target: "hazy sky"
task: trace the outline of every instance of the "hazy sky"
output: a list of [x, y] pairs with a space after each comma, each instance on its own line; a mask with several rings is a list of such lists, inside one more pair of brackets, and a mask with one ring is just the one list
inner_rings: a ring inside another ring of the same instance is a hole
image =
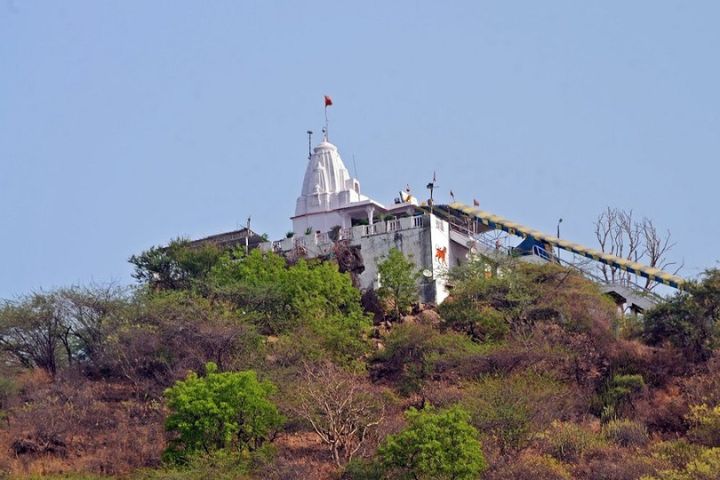
[[128, 256], [177, 236], [197, 237], [233, 229], [252, 214], [254, 228], [279, 239], [289, 228], [307, 159], [306, 129], [319, 131], [323, 123], [322, 94], [332, 95], [331, 136], [352, 172], [353, 155], [364, 193], [389, 204], [406, 182], [420, 190], [436, 170], [441, 200], [448, 200], [448, 189], [467, 202], [477, 197], [484, 209], [551, 233], [562, 216], [562, 237], [593, 246], [593, 220], [606, 205], [628, 208], [671, 231], [678, 244], [673, 254], [687, 264], [682, 274], [694, 276], [720, 259], [715, 243], [720, 236], [717, 189], [720, 173], [720, 1], [455, 1], [316, 2], [312, 1], [0, 1], [0, 298], [36, 289], [97, 281], [131, 282]]

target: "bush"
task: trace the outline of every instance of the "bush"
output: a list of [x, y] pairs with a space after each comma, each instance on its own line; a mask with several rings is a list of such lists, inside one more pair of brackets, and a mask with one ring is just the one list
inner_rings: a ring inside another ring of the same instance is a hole
[[475, 356], [487, 351], [491, 346], [477, 344], [465, 335], [453, 332], [442, 334], [428, 325], [416, 324], [402, 324], [393, 328], [385, 340], [385, 347], [373, 356], [371, 360], [370, 373], [374, 380], [386, 379], [393, 382], [401, 394], [407, 395], [419, 391], [427, 379], [439, 377], [445, 372], [454, 372], [458, 366], [475, 360]]
[[344, 480], [382, 480], [385, 478], [382, 464], [380, 462], [373, 460], [352, 460], [346, 467], [341, 478]]
[[8, 407], [9, 402], [12, 397], [16, 394], [17, 390], [17, 386], [13, 380], [5, 377], [0, 377], [0, 421], [4, 420], [6, 416], [5, 412]]
[[546, 432], [545, 436], [549, 453], [554, 457], [559, 460], [567, 462], [575, 462], [582, 458], [584, 454], [593, 448], [599, 445], [600, 441], [596, 435], [579, 425], [573, 423], [567, 422], [554, 421], [550, 429]]
[[645, 383], [642, 375], [615, 375], [606, 384], [603, 390], [595, 401], [594, 410], [605, 422], [615, 418], [626, 409], [632, 407], [632, 398], [644, 389]]
[[190, 456], [184, 466], [170, 466], [166, 468], [138, 472], [131, 477], [135, 480], [247, 480], [251, 478], [249, 474], [253, 469], [270, 461], [273, 452], [271, 448], [264, 447], [259, 450], [251, 453], [244, 453], [230, 452], [226, 450], [220, 450], [209, 453], [201, 453]]
[[471, 422], [486, 438], [491, 439], [497, 444], [503, 453], [508, 449], [518, 449], [524, 447], [534, 431], [543, 430], [555, 419], [557, 414], [567, 406], [569, 394], [567, 387], [550, 378], [526, 372], [507, 376], [486, 376], [468, 388], [467, 393], [461, 403], [471, 416]]
[[521, 479], [544, 480], [571, 480], [572, 476], [564, 464], [549, 456], [533, 454], [524, 454], [509, 461], [508, 464], [500, 465], [489, 477], [490, 480], [516, 480]]
[[649, 436], [646, 426], [640, 423], [625, 419], [616, 419], [608, 422], [603, 428], [603, 434], [606, 439], [618, 445], [625, 447], [637, 447], [646, 445], [649, 440]]
[[408, 427], [396, 435], [390, 435], [378, 451], [389, 478], [436, 479], [468, 480], [477, 478], [487, 467], [480, 443], [477, 439], [478, 431], [468, 423], [469, 415], [457, 407], [436, 412], [430, 407], [420, 411], [412, 408], [406, 412]]
[[195, 373], [191, 373], [186, 380], [177, 382], [174, 386], [166, 390], [167, 405], [171, 412], [166, 421], [167, 430], [176, 434], [170, 443], [167, 453], [167, 459], [185, 461], [189, 453], [225, 449], [237, 451], [257, 449], [284, 420], [268, 397], [274, 392], [274, 386], [268, 382], [259, 382], [254, 371], [218, 373], [216, 365], [208, 362], [205, 377], [198, 377]]
[[691, 426], [687, 436], [693, 441], [709, 447], [720, 447], [720, 405], [711, 408], [705, 404], [695, 405], [690, 407], [690, 412], [687, 419]]
[[664, 441], [652, 445], [653, 455], [657, 458], [668, 463], [674, 468], [678, 469], [683, 467], [691, 461], [699, 456], [703, 448], [691, 443], [684, 439]]
[[684, 468], [663, 471], [655, 476], [650, 476], [642, 477], [641, 480], [718, 480], [720, 477], [720, 448], [703, 449], [697, 457], [689, 461]]
[[703, 279], [699, 282], [693, 282], [688, 284], [685, 291], [677, 294], [669, 300], [660, 304], [645, 314], [643, 338], [651, 345], [658, 345], [667, 341], [682, 351], [690, 361], [697, 362], [708, 360], [718, 343], [718, 322], [720, 318], [720, 270], [714, 269], [705, 272]]
[[461, 299], [451, 298], [439, 305], [439, 313], [445, 321], [448, 326], [456, 330], [467, 333], [475, 339], [482, 341], [496, 341], [504, 339], [509, 330], [509, 325], [503, 314], [493, 308], [488, 306], [480, 307], [464, 301]]

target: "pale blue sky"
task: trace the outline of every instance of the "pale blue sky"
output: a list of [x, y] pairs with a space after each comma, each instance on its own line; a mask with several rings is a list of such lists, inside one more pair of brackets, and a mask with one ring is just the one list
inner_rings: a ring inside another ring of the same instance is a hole
[[563, 237], [593, 246], [593, 219], [607, 205], [630, 208], [674, 233], [677, 257], [686, 261], [685, 275], [693, 276], [718, 261], [717, 183], [720, 176], [720, 2], [712, 1], [456, 1], [301, 2], [293, 1], [0, 1], [0, 298], [36, 289], [95, 281], [131, 282], [128, 256], [179, 235], [196, 237], [233, 229], [251, 213], [255, 229], [281, 238], [288, 229], [306, 164], [306, 129], [320, 130], [323, 122], [322, 94], [332, 95], [331, 136], [351, 170], [353, 154], [364, 192], [388, 204], [406, 182], [420, 190], [436, 170], [443, 200], [451, 188], [460, 200], [479, 199], [484, 209], [551, 233], [559, 217], [563, 217]]

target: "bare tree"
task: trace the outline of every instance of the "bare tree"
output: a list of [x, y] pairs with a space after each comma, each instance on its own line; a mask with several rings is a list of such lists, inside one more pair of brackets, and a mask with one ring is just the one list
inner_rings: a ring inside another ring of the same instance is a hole
[[[683, 268], [683, 263], [669, 260], [666, 256], [676, 244], [671, 241], [671, 234], [668, 229], [664, 235], [659, 234], [654, 224], [646, 218], [641, 223], [645, 248], [645, 261], [650, 266], [661, 270], [670, 271], [670, 273], [676, 274]], [[646, 278], [645, 289], [651, 289], [657, 284]]]
[[306, 364], [303, 381], [298, 393], [296, 413], [310, 424], [322, 442], [327, 445], [336, 464], [340, 466], [350, 461], [368, 439], [371, 429], [378, 426], [383, 419], [384, 407], [379, 395], [366, 379], [346, 372], [328, 361], [318, 365]]
[[[659, 234], [657, 229], [651, 220], [647, 218], [637, 221], [633, 216], [633, 211], [607, 207], [598, 217], [595, 223], [595, 235], [602, 251], [630, 261], [644, 263], [652, 267], [664, 270], [678, 264], [667, 259], [667, 255], [671, 251], [675, 244], [671, 242], [671, 236], [669, 231], [664, 235]], [[609, 282], [626, 284], [637, 281], [637, 276], [616, 266], [600, 264], [599, 270], [604, 279]], [[651, 291], [658, 283], [645, 278], [644, 288]], [[671, 273], [676, 273], [681, 269], [680, 265]]]

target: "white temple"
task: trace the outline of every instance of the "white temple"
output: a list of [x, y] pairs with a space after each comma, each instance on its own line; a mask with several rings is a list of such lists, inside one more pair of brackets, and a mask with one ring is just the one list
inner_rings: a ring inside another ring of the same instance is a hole
[[332, 254], [337, 242], [343, 242], [349, 247], [358, 249], [363, 261], [363, 269], [358, 278], [361, 289], [377, 288], [381, 283], [376, 266], [392, 248], [397, 248], [416, 264], [418, 271], [423, 272], [420, 297], [423, 301], [440, 302], [447, 296], [443, 272], [447, 271], [448, 264], [457, 249], [449, 250], [449, 230], [448, 223], [423, 210], [407, 189], [388, 207], [362, 194], [359, 181], [351, 176], [343, 162], [337, 148], [325, 137], [321, 143], [314, 148], [307, 165], [300, 194], [296, 202], [295, 214], [291, 219], [293, 223], [293, 236], [260, 246], [264, 249], [310, 257], [324, 257]]
[[301, 193], [296, 202], [295, 214], [292, 218], [293, 224], [293, 232], [297, 235], [328, 232], [334, 228], [347, 229], [355, 223], [365, 223], [371, 225], [375, 222], [376, 214], [382, 213], [386, 216], [389, 212], [412, 211], [407, 208], [416, 203], [408, 196], [407, 201], [395, 204], [392, 208], [388, 208], [362, 194], [360, 190], [360, 181], [351, 177], [341, 158], [337, 148], [325, 138], [315, 149], [309, 159], [305, 174]]

